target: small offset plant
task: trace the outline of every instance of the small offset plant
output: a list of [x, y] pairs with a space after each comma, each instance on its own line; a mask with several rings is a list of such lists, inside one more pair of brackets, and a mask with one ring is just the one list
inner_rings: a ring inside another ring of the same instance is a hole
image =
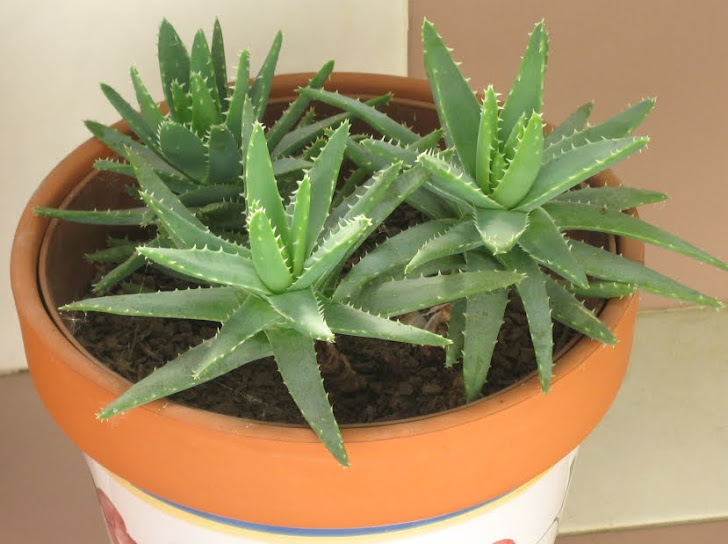
[[[480, 397], [509, 297], [520, 296], [526, 313], [542, 387], [548, 391], [553, 363], [552, 319], [594, 339], [613, 345], [615, 336], [583, 303], [584, 297], [621, 297], [640, 289], [699, 304], [720, 306], [720, 302], [607, 250], [565, 236], [568, 231], [584, 230], [631, 237], [671, 249], [724, 269], [728, 266], [692, 245], [637, 219], [629, 210], [667, 198], [661, 193], [617, 187], [587, 187], [588, 178], [646, 146], [647, 138], [629, 136], [655, 105], [647, 99], [595, 127], [587, 123], [592, 104], [584, 105], [550, 133], [543, 125], [542, 110], [548, 39], [542, 22], [535, 26], [512, 90], [502, 105], [491, 86], [480, 100], [466, 82], [439, 34], [428, 21], [423, 26], [425, 65], [442, 128], [421, 136], [375, 108], [391, 99], [390, 94], [364, 102], [322, 89], [334, 65], [327, 63], [267, 131], [262, 124], [282, 36], [277, 36], [258, 76], [249, 84], [249, 53], [241, 54], [235, 83], [228, 87], [221, 29], [216, 22], [211, 47], [198, 31], [190, 54], [167, 21], [160, 28], [159, 57], [167, 114], [150, 97], [134, 68], [131, 73], [141, 114], [106, 85], [102, 89], [136, 135], [135, 139], [92, 121], [87, 126], [126, 162], [100, 160], [96, 168], [134, 176], [139, 208], [91, 212], [39, 209], [43, 215], [93, 223], [156, 226], [153, 240], [117, 243], [90, 258], [122, 261], [94, 289], [101, 292], [147, 262], [201, 286], [190, 289], [96, 297], [68, 304], [64, 310], [203, 320], [221, 324], [216, 336], [183, 353], [134, 385], [99, 414], [103, 419], [218, 377], [252, 361], [272, 356], [303, 417], [342, 466], [349, 462], [323, 383], [316, 356], [316, 342], [333, 342], [336, 335], [351, 335], [446, 348], [446, 366], [462, 361], [467, 402]], [[429, 218], [384, 241], [342, 273], [363, 242], [405, 201]], [[448, 314], [447, 338], [390, 318], [434, 307]], [[361, 120], [384, 139], [350, 132], [349, 117]], [[341, 109], [340, 114], [320, 119], [310, 105], [316, 101]], [[343, 160], [355, 165], [351, 174], [344, 174]]]
[[[582, 105], [562, 125], [547, 133], [542, 118], [543, 90], [549, 43], [543, 22], [535, 26], [512, 89], [501, 106], [492, 85], [485, 90], [482, 102], [475, 96], [434, 26], [425, 20], [422, 31], [425, 66], [448, 149], [417, 154], [385, 141], [360, 142], [382, 160], [405, 160], [423, 167], [430, 175], [426, 188], [444, 198], [447, 205], [422, 209], [434, 219], [393, 238], [360, 261], [338, 288], [343, 297], [369, 281], [368, 271], [386, 259], [392, 271], [415, 275], [425, 263], [451, 258], [453, 269], [474, 270], [512, 270], [526, 277], [513, 288], [522, 301], [530, 327], [542, 388], [547, 392], [552, 377], [553, 355], [552, 318], [598, 341], [614, 345], [616, 338], [575, 296], [607, 298], [628, 295], [639, 289], [686, 301], [720, 308], [722, 303], [616, 254], [563, 235], [572, 230], [593, 231], [630, 237], [687, 255], [725, 270], [728, 266], [695, 246], [642, 221], [624, 211], [668, 198], [662, 193], [618, 187], [580, 187], [588, 178], [645, 147], [649, 138], [629, 136], [654, 106], [654, 100], [645, 100], [596, 126], [587, 123], [593, 104]], [[468, 297], [453, 303], [449, 319], [447, 365], [462, 359], [467, 400], [478, 398], [485, 382], [511, 287], [496, 292]], [[447, 218], [456, 220], [454, 224], [442, 223]]]

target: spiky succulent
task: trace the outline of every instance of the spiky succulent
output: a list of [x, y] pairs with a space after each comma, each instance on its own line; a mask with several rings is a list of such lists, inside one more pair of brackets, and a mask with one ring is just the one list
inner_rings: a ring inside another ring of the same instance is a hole
[[[722, 303], [609, 251], [564, 237], [565, 231], [582, 230], [625, 236], [670, 249], [727, 270], [726, 264], [692, 245], [623, 211], [667, 198], [662, 193], [618, 187], [578, 187], [582, 182], [647, 145], [647, 137], [628, 137], [654, 106], [654, 100], [645, 100], [596, 126], [587, 125], [591, 104], [582, 106], [561, 125], [547, 134], [542, 119], [543, 88], [549, 43], [543, 23], [538, 23], [532, 33], [515, 82], [503, 106], [499, 104], [493, 86], [487, 88], [480, 103], [433, 25], [425, 20], [422, 31], [426, 71], [449, 151], [416, 154], [375, 139], [361, 144], [385, 159], [415, 161], [431, 174], [425, 187], [444, 198], [444, 203], [426, 210], [436, 221], [410, 229], [365, 257], [339, 286], [339, 296], [346, 296], [368, 281], [367, 271], [377, 260], [387, 259], [392, 270], [402, 267], [405, 274], [416, 273], [427, 263], [450, 258], [454, 268], [473, 270], [516, 270], [526, 276], [515, 288], [525, 307], [543, 389], [549, 389], [553, 360], [552, 318], [592, 338], [611, 344], [617, 342], [612, 333], [574, 295], [593, 297], [622, 296], [641, 289], [672, 298], [718, 307]], [[448, 365], [462, 358], [467, 400], [477, 399], [483, 386], [508, 299], [508, 289], [461, 299], [452, 305], [448, 334], [453, 343], [448, 349]], [[445, 218], [455, 219], [454, 224], [445, 223]], [[397, 260], [386, 257], [396, 253]]]
[[246, 211], [239, 219], [247, 224], [249, 245], [242, 245], [216, 236], [199, 221], [168, 188], [145, 159], [131, 150], [128, 156], [140, 185], [140, 194], [170, 242], [171, 247], [139, 247], [139, 254], [160, 266], [210, 286], [193, 289], [95, 298], [69, 304], [62, 309], [215, 321], [221, 324], [218, 335], [185, 353], [131, 387], [99, 415], [103, 418], [215, 378], [251, 361], [273, 354], [285, 383], [306, 420], [338, 461], [347, 465], [346, 453], [321, 379], [313, 341], [332, 342], [336, 333], [443, 347], [450, 342], [432, 332], [387, 319], [471, 294], [502, 288], [521, 279], [518, 273], [504, 272], [454, 274], [432, 278], [383, 282], [342, 302], [328, 296], [337, 287], [343, 264], [376, 227], [410, 194], [424, 182], [427, 174], [419, 167], [402, 173], [398, 163], [378, 173], [335, 208], [330, 209], [349, 132], [348, 122], [340, 125], [327, 141], [288, 202], [280, 195], [262, 124], [254, 124], [245, 159]]

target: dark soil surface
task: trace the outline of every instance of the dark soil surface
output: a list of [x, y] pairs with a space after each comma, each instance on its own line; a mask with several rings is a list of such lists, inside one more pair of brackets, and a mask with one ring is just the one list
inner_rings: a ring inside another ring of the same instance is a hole
[[[424, 415], [460, 406], [464, 403], [464, 391], [460, 365], [445, 369], [445, 354], [442, 348], [411, 345], [372, 339], [338, 336], [335, 344], [317, 343], [317, 349], [326, 387], [339, 423], [362, 423], [392, 420]], [[215, 334], [218, 324], [199, 321], [119, 316], [90, 312], [64, 315], [71, 331], [90, 353], [126, 379], [137, 382], [174, 357]], [[226, 375], [173, 396], [174, 401], [223, 414], [275, 422], [302, 423], [303, 419], [283, 383], [272, 357], [248, 364]], [[489, 395], [513, 384], [537, 369], [524, 311], [519, 299], [514, 297], [509, 303], [483, 395]], [[150, 267], [136, 274], [131, 280], [151, 290], [179, 288], [183, 285]], [[413, 209], [398, 214], [368, 240], [370, 246], [418, 221]], [[576, 333], [555, 322], [554, 327], [555, 352], [564, 347]]]

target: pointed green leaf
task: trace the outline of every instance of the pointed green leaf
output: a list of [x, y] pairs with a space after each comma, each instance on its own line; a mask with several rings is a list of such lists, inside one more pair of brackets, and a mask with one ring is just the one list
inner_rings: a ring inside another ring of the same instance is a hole
[[118, 295], [86, 299], [68, 304], [59, 309], [66, 311], [89, 311], [132, 316], [159, 317], [213, 321], [220, 322], [225, 320], [240, 304], [245, 296], [241, 291], [231, 287], [212, 287], [138, 294]]
[[540, 270], [538, 264], [518, 247], [514, 247], [511, 251], [498, 257], [508, 269], [516, 271], [525, 275], [524, 279], [515, 286], [522, 300], [528, 322], [529, 330], [535, 353], [541, 387], [545, 393], [549, 390], [552, 376], [553, 358], [553, 342], [551, 312], [549, 299], [545, 283], [545, 276]]
[[568, 191], [557, 196], [553, 201], [566, 202], [573, 202], [608, 208], [608, 209], [621, 211], [667, 200], [669, 197], [663, 193], [656, 191], [629, 188], [625, 187], [588, 187], [581, 189]]
[[249, 50], [244, 50], [240, 55], [237, 71], [236, 79], [228, 110], [225, 119], [225, 124], [235, 137], [240, 146], [245, 141], [241, 136], [243, 114], [243, 110], [245, 102], [248, 97], [249, 75]]
[[256, 77], [250, 90], [250, 95], [253, 106], [254, 106], [255, 116], [258, 121], [262, 119], [266, 109], [273, 78], [281, 47], [282, 41], [282, 33], [279, 31], [276, 35], [267, 56]]
[[190, 61], [187, 51], [178, 34], [169, 22], [165, 18], [160, 27], [158, 41], [158, 57], [164, 95], [169, 108], [170, 114], [175, 121], [183, 122], [180, 118], [176, 117], [177, 108], [172, 91], [173, 82], [177, 82], [186, 91], [189, 85]]
[[653, 108], [655, 104], [655, 99], [647, 99], [623, 111], [604, 122], [573, 133], [548, 147], [542, 159], [547, 162], [573, 148], [605, 139], [612, 140], [629, 136], [641, 123]]
[[228, 84], [226, 62], [223, 36], [221, 26], [217, 17], [214, 24], [211, 48], [211, 54], [218, 96], [222, 107], [223, 112], [227, 110], [228, 106]]
[[502, 205], [485, 195], [482, 190], [470, 176], [453, 165], [435, 156], [427, 154], [421, 154], [417, 160], [418, 164], [422, 165], [430, 175], [428, 187], [448, 198], [453, 198], [472, 205], [478, 208], [495, 209], [503, 209]]
[[637, 285], [643, 290], [669, 298], [715, 307], [723, 307], [723, 303], [713, 298], [681, 284], [642, 265], [631, 261], [619, 255], [614, 254], [602, 249], [574, 240], [571, 249], [572, 253], [588, 275], [605, 280]]
[[85, 259], [90, 262], [111, 263], [120, 263], [137, 253], [136, 252], [136, 248], [134, 244], [129, 243], [122, 245], [109, 247], [105, 249], [99, 250], [92, 253], [88, 253], [84, 255]]
[[531, 189], [524, 199], [518, 205], [518, 210], [529, 211], [550, 200], [574, 186], [644, 147], [648, 142], [649, 138], [625, 138], [617, 140], [607, 140], [586, 144], [565, 153], [543, 165]]
[[194, 379], [193, 374], [205, 356], [212, 340], [202, 343], [177, 357], [132, 386], [97, 415], [98, 419], [107, 419], [130, 409], [193, 387], [227, 373], [249, 362], [267, 357], [272, 354], [269, 343], [263, 335], [252, 338], [208, 371], [205, 375]]
[[382, 140], [372, 138], [368, 138], [361, 141], [360, 145], [369, 152], [390, 164], [394, 162], [401, 162], [407, 166], [412, 166], [417, 160], [419, 154], [415, 149], [411, 149]]
[[525, 113], [527, 121], [533, 112], [538, 113], [542, 112], [544, 79], [548, 53], [548, 39], [543, 21], [537, 24], [530, 36], [529, 42], [516, 78], [501, 113], [500, 140], [505, 141], [513, 130], [520, 116]]
[[264, 301], [257, 298], [248, 296], [243, 302], [234, 307], [232, 312], [225, 316], [224, 322], [216, 335], [210, 343], [205, 355], [194, 370], [193, 377], [197, 377], [203, 375], [254, 336], [260, 332], [283, 322], [282, 317]]
[[513, 210], [500, 210], [476, 209], [474, 219], [475, 225], [485, 246], [494, 254], [504, 253], [510, 250], [518, 241], [527, 228], [529, 214]]
[[34, 212], [38, 215], [78, 223], [104, 225], [118, 225], [123, 226], [127, 225], [136, 226], [148, 223], [151, 217], [146, 208], [139, 208], [116, 210], [73, 210], [39, 207], [35, 207]]
[[426, 187], [421, 187], [409, 196], [406, 200], [408, 204], [420, 212], [432, 219], [443, 219], [460, 216], [460, 212], [455, 203], [442, 198]]
[[476, 161], [480, 114], [480, 109], [477, 99], [452, 58], [448, 49], [432, 23], [425, 19], [422, 29], [422, 38], [425, 67], [440, 121], [445, 131], [447, 140], [454, 145], [465, 171], [472, 177], [476, 177]]
[[445, 368], [451, 368], [462, 358], [464, 342], [465, 342], [464, 332], [466, 321], [466, 298], [455, 300], [451, 305], [450, 310], [450, 315], [447, 324], [447, 338], [453, 343], [446, 348], [446, 353]]
[[294, 278], [300, 276], [303, 271], [304, 265], [307, 255], [307, 243], [308, 229], [310, 221], [311, 203], [311, 183], [309, 177], [305, 176], [301, 181], [295, 194], [293, 214], [291, 222], [292, 252], [292, 270]]
[[[289, 106], [281, 116], [268, 131], [266, 136], [270, 149], [274, 149], [285, 135], [296, 125], [306, 111], [311, 101], [309, 97], [299, 95]], [[310, 88], [321, 88], [331, 75], [334, 67], [334, 61], [330, 60], [312, 77], [307, 86]]]
[[333, 270], [344, 261], [345, 256], [349, 253], [353, 246], [362, 240], [372, 220], [364, 216], [359, 216], [350, 220], [346, 220], [340, 224], [339, 228], [332, 231], [320, 244], [304, 264], [304, 271], [293, 284], [292, 289], [303, 289], [312, 285]]
[[546, 287], [549, 298], [554, 319], [583, 334], [598, 341], [612, 345], [616, 345], [617, 339], [605, 324], [601, 321], [566, 289], [551, 278], [546, 277]]
[[368, 282], [410, 262], [425, 243], [437, 236], [441, 235], [453, 225], [454, 220], [432, 221], [410, 227], [380, 244], [357, 262], [340, 282], [333, 296], [333, 300], [338, 301], [344, 300]]
[[290, 290], [286, 292], [268, 297], [268, 302], [287, 322], [287, 326], [292, 327], [304, 334], [313, 338], [330, 342], [334, 341], [334, 335], [324, 318], [322, 309], [317, 298], [312, 289], [302, 289], [300, 290]]
[[593, 102], [588, 102], [580, 107], [567, 118], [568, 119], [544, 137], [544, 148], [547, 148], [578, 131], [582, 130], [586, 125], [593, 107]]
[[400, 280], [387, 282], [362, 290], [351, 299], [352, 304], [366, 311], [383, 316], [399, 315], [419, 310], [468, 296], [488, 292], [514, 284], [523, 278], [522, 274], [506, 271], [465, 272], [439, 276]]
[[159, 135], [161, 148], [164, 155], [173, 166], [186, 174], [199, 183], [205, 183], [208, 173], [207, 158], [208, 154], [204, 144], [197, 135], [187, 128], [174, 122], [165, 122], [160, 128]]
[[330, 302], [324, 304], [324, 313], [326, 321], [333, 332], [337, 334], [364, 337], [422, 345], [427, 345], [444, 347], [448, 345], [449, 341], [441, 336], [417, 327], [411, 326], [400, 322], [379, 317], [344, 304]]
[[178, 81], [172, 81], [171, 94], [174, 98], [173, 107], [174, 105], [174, 111], [170, 110], [170, 120], [185, 125], [191, 124], [192, 120], [192, 97], [189, 91], [189, 82], [186, 87], [183, 87]]
[[212, 203], [230, 200], [235, 200], [241, 198], [242, 189], [240, 185], [236, 184], [227, 185], [221, 184], [208, 186], [198, 187], [184, 192], [179, 197], [180, 202], [189, 207], [204, 206]]
[[475, 179], [477, 184], [485, 194], [490, 192], [491, 169], [491, 160], [494, 154], [498, 149], [498, 119], [499, 107], [495, 91], [491, 84], [485, 92], [484, 100], [480, 117], [480, 122], [477, 143]]
[[283, 157], [272, 162], [274, 173], [276, 178], [304, 170], [310, 169], [314, 163], [304, 159], [292, 157]]
[[508, 138], [502, 146], [501, 150], [505, 159], [505, 162], [507, 166], [513, 159], [518, 142], [522, 139], [529, 117], [528, 119], [524, 112], [519, 118]]
[[131, 129], [139, 138], [143, 142], [151, 148], [157, 148], [157, 137], [155, 132], [145, 119], [125, 100], [112, 88], [105, 84], [101, 84], [101, 88], [104, 94], [111, 104], [128, 124]]
[[571, 254], [569, 245], [548, 213], [541, 208], [537, 208], [529, 214], [529, 226], [517, 243], [533, 258], [541, 264], [552, 270], [571, 282], [583, 287], [588, 285], [586, 276], [579, 265]]
[[200, 138], [205, 137], [209, 131], [211, 126], [218, 124], [222, 122], [222, 116], [219, 110], [219, 105], [212, 96], [208, 87], [201, 75], [195, 72], [190, 75], [190, 84], [192, 103], [192, 127]]
[[619, 298], [625, 296], [631, 295], [638, 290], [638, 286], [634, 284], [609, 281], [600, 281], [596, 280], [589, 283], [587, 287], [581, 287], [571, 284], [566, 286], [567, 290], [575, 295], [588, 298]]
[[145, 265], [146, 261], [142, 256], [135, 253], [135, 254], [113, 268], [102, 277], [99, 281], [92, 285], [92, 292], [96, 293], [100, 293], [109, 289], [131, 275]]
[[273, 351], [279, 371], [286, 386], [303, 416], [328, 450], [342, 466], [348, 466], [349, 463], [341, 435], [325, 390], [319, 369], [313, 342], [310, 338], [296, 331], [288, 329], [272, 329], [266, 332]]
[[131, 66], [130, 74], [139, 106], [144, 119], [153, 131], [156, 131], [159, 126], [164, 121], [164, 116], [160, 110], [157, 103], [153, 99], [143, 82], [136, 68]]
[[619, 212], [585, 204], [565, 202], [555, 202], [543, 205], [561, 230], [584, 230], [602, 232], [633, 238], [682, 254], [724, 270], [728, 270], [728, 264], [687, 242], [633, 216]]
[[466, 218], [453, 226], [448, 230], [438, 236], [434, 237], [419, 248], [414, 256], [405, 269], [405, 273], [409, 274], [412, 271], [431, 261], [439, 258], [472, 250], [482, 246], [483, 242], [482, 238], [474, 223], [470, 218]]
[[207, 89], [207, 95], [209, 95], [214, 106], [217, 110], [218, 115], [221, 115], [220, 102], [220, 97], [217, 85], [217, 78], [213, 60], [207, 40], [203, 31], [199, 29], [194, 37], [190, 58], [190, 73], [191, 92], [195, 95], [194, 87], [192, 79], [194, 75], [198, 75], [203, 87]]
[[139, 247], [139, 253], [158, 264], [173, 271], [214, 284], [234, 286], [258, 295], [267, 295], [271, 292], [262, 282], [256, 273], [252, 259], [239, 255], [205, 249], [176, 249]]
[[259, 277], [272, 292], [277, 293], [283, 292], [292, 284], [293, 278], [287, 264], [288, 256], [277, 238], [264, 209], [257, 206], [254, 200], [248, 207], [248, 227], [252, 259]]
[[209, 150], [209, 175], [208, 179], [210, 184], [234, 184], [238, 182], [241, 174], [241, 162], [240, 149], [232, 132], [224, 125], [216, 125], [211, 128], [208, 142]]
[[491, 195], [493, 199], [507, 208], [513, 208], [528, 194], [540, 170], [543, 151], [543, 127], [540, 113], [535, 113], [530, 119], [524, 131], [522, 139], [516, 144], [515, 153], [502, 178], [496, 186]]
[[279, 193], [262, 125], [256, 122], [253, 129], [247, 151], [247, 157], [245, 163], [246, 197], [248, 203], [256, 202], [264, 209], [269, 220], [277, 235], [281, 237], [284, 246], [288, 246], [290, 242], [287, 219], [280, 193]]
[[420, 136], [373, 107], [356, 99], [334, 92], [321, 89], [301, 88], [298, 93], [311, 99], [320, 101], [341, 109], [364, 121], [374, 129], [383, 135], [405, 144], [410, 144], [418, 140]]

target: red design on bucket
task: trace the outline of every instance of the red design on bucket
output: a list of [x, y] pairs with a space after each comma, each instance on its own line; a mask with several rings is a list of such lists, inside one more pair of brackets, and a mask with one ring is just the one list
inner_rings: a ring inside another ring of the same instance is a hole
[[119, 512], [109, 498], [100, 488], [96, 489], [101, 507], [106, 523], [113, 544], [138, 544], [128, 533], [124, 521]]

